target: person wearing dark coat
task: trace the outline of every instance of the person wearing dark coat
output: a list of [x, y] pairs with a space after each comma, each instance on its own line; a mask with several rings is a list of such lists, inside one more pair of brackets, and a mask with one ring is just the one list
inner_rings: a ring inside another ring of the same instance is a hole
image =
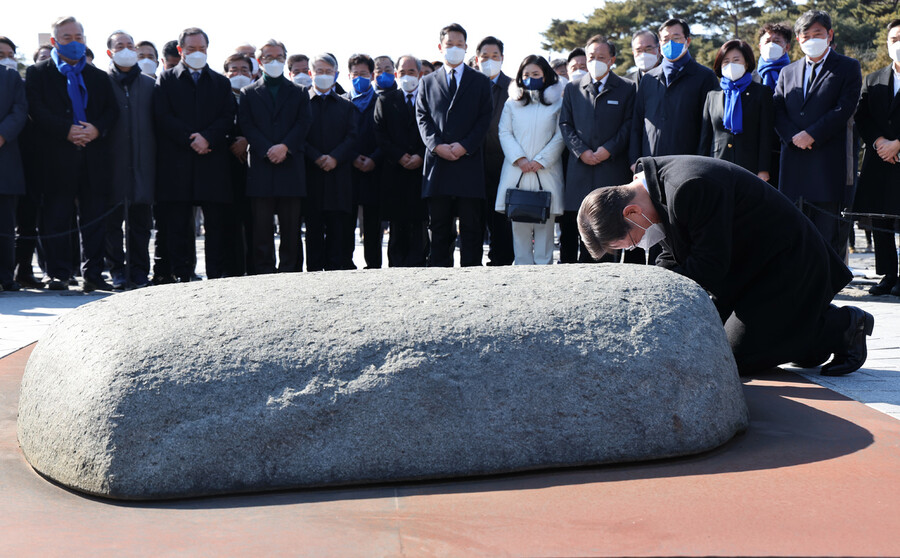
[[[789, 55], [793, 32], [790, 26], [780, 23], [768, 23], [763, 25], [758, 29], [757, 34], [760, 55], [757, 67], [753, 73], [753, 80], [764, 85], [774, 93], [781, 70], [791, 62]], [[781, 151], [781, 143], [773, 124], [771, 135], [771, 152], [769, 168], [769, 183], [777, 188], [779, 183], [779, 175]]]
[[771, 161], [771, 143], [774, 127], [772, 89], [753, 81], [752, 70], [756, 66], [752, 48], [745, 41], [733, 40], [725, 43], [719, 50], [714, 63], [714, 71], [720, 79], [721, 90], [715, 90], [708, 93], [703, 112], [703, 121], [698, 154], [722, 159], [736, 164], [756, 174], [763, 180], [768, 181]]
[[380, 213], [380, 186], [382, 158], [381, 151], [375, 138], [374, 123], [374, 115], [376, 100], [379, 95], [372, 81], [375, 64], [372, 58], [364, 54], [356, 54], [351, 57], [348, 64], [349, 75], [352, 81], [351, 90], [343, 96], [354, 105], [357, 135], [356, 151], [352, 164], [353, 202], [345, 233], [346, 253], [345, 269], [357, 269], [352, 259], [355, 248], [355, 234], [358, 209], [362, 206], [362, 221], [360, 225], [363, 238], [365, 269], [378, 269], [382, 267], [383, 228]]
[[305, 206], [307, 271], [336, 270], [346, 268], [346, 243], [344, 237], [353, 204], [352, 191], [351, 165], [356, 156], [357, 135], [355, 105], [338, 94], [334, 87], [337, 63], [330, 54], [319, 54], [312, 60], [313, 86], [308, 91], [311, 109], [311, 123], [305, 150], [307, 161], [307, 197]]
[[264, 76], [242, 90], [239, 106], [239, 126], [248, 142], [247, 196], [250, 200], [252, 215], [252, 247], [255, 273], [274, 273], [276, 269], [272, 225], [274, 215], [278, 215], [281, 241], [277, 271], [282, 272], [300, 271], [302, 201], [306, 194], [305, 147], [311, 121], [309, 92], [285, 78], [283, 74], [286, 52], [283, 43], [269, 41], [259, 51], [259, 63]]
[[191, 281], [193, 273], [191, 247], [194, 242], [193, 205], [201, 205], [204, 216], [206, 268], [207, 279], [225, 277], [227, 262], [231, 261], [232, 227], [229, 219], [232, 214], [233, 193], [229, 163], [228, 134], [234, 125], [235, 103], [229, 80], [209, 67], [206, 62], [207, 35], [199, 28], [188, 28], [180, 34], [179, 43], [182, 61], [159, 76], [154, 97], [154, 109], [157, 127], [159, 165], [157, 175], [156, 197], [160, 210], [158, 226], [163, 233], [171, 256], [172, 271], [179, 282]]
[[[560, 263], [585, 263], [594, 261], [579, 238], [576, 221], [577, 212], [585, 196], [596, 188], [621, 184], [631, 177], [628, 145], [635, 100], [635, 87], [632, 82], [616, 75], [610, 68], [615, 62], [615, 45], [600, 36], [590, 38], [586, 47], [588, 73], [578, 82], [570, 82], [565, 89], [559, 120], [559, 126], [568, 150], [568, 161], [564, 199], [564, 213], [559, 220], [560, 228]], [[637, 259], [633, 253], [626, 254], [626, 262], [641, 263], [642, 251]], [[605, 261], [612, 261], [613, 257], [607, 254]]]
[[504, 157], [499, 138], [499, 122], [505, 103], [508, 98], [511, 78], [502, 72], [503, 52], [503, 42], [491, 35], [481, 40], [476, 50], [478, 67], [492, 81], [491, 90], [493, 109], [491, 121], [483, 146], [486, 190], [485, 223], [489, 237], [488, 266], [512, 265], [514, 259], [513, 239], [511, 224], [505, 214], [494, 210], [494, 204], [490, 202], [496, 199]]
[[631, 43], [632, 53], [635, 63], [634, 71], [629, 71], [626, 78], [634, 81], [637, 90], [639, 90], [641, 80], [645, 74], [660, 64], [662, 59], [660, 53], [660, 44], [658, 36], [654, 32], [647, 29], [642, 29], [637, 31], [633, 34]]
[[50, 290], [67, 290], [75, 258], [67, 231], [71, 230], [73, 212], [77, 209], [82, 259], [83, 288], [85, 292], [113, 289], [103, 278], [105, 225], [104, 215], [110, 193], [109, 134], [118, 117], [118, 109], [108, 75], [86, 61], [83, 28], [78, 21], [70, 17], [56, 21], [53, 26], [51, 58], [28, 67], [25, 84], [30, 116], [35, 126], [35, 135], [40, 144], [46, 161], [51, 161], [42, 172], [41, 240], [46, 256], [47, 272]]
[[425, 147], [418, 130], [415, 113], [416, 97], [419, 91], [419, 80], [422, 75], [422, 62], [413, 56], [403, 55], [397, 62], [397, 76], [400, 89], [380, 96], [376, 102], [374, 118], [376, 139], [383, 155], [382, 191], [382, 216], [390, 221], [390, 232], [387, 253], [389, 267], [420, 267], [425, 265], [427, 252], [427, 212], [421, 192]]
[[[900, 89], [900, 18], [889, 23], [887, 45], [892, 61], [890, 66], [867, 75], [863, 84], [860, 101], [855, 116], [856, 125], [865, 146], [854, 207], [855, 212], [889, 215], [900, 215], [900, 163], [897, 158], [900, 153], [900, 97], [897, 93]], [[880, 282], [869, 289], [870, 294], [900, 296], [900, 283], [898, 279], [898, 260], [894, 231], [898, 218], [872, 218], [876, 273], [883, 276]]]
[[840, 210], [852, 205], [856, 175], [855, 155], [856, 147], [853, 135], [853, 115], [859, 100], [862, 79], [859, 61], [839, 54], [829, 47], [834, 38], [830, 17], [825, 12], [811, 11], [802, 15], [795, 24], [795, 32], [806, 56], [784, 67], [777, 83], [774, 96], [775, 124], [782, 146], [779, 183], [779, 190], [793, 202], [802, 205], [803, 211], [813, 222], [825, 239], [839, 255], [845, 255], [849, 230], [841, 225]]
[[24, 85], [18, 72], [0, 64], [0, 174], [3, 178], [0, 182], [0, 291], [18, 291], [22, 286], [14, 280], [16, 206], [17, 198], [26, 194], [24, 173], [18, 139], [26, 124], [28, 111]]
[[[126, 33], [116, 31], [106, 42], [111, 59], [108, 73], [120, 115], [114, 127], [110, 130], [112, 186], [108, 206], [117, 208], [107, 217], [106, 238], [106, 257], [109, 264], [112, 284], [115, 289], [147, 286], [150, 269], [149, 247], [152, 224], [151, 206], [153, 202], [156, 170], [156, 142], [153, 118], [153, 98], [155, 81], [142, 73], [137, 63], [137, 53], [133, 38]], [[128, 239], [124, 238], [123, 225], [127, 212]], [[123, 240], [128, 249], [127, 254], [123, 246]]]
[[482, 147], [492, 116], [491, 81], [480, 72], [464, 65], [467, 35], [464, 29], [456, 23], [441, 29], [440, 46], [445, 62], [440, 69], [422, 79], [416, 107], [418, 126], [426, 148], [422, 194], [428, 204], [430, 220], [431, 241], [428, 265], [438, 267], [453, 267], [454, 219], [458, 215], [460, 236], [460, 262], [462, 266], [481, 266], [483, 257], [483, 207], [485, 196], [484, 168]]
[[627, 185], [596, 190], [587, 197], [579, 213], [579, 227], [591, 252], [598, 256], [607, 250], [660, 244], [663, 250], [656, 264], [692, 279], [709, 293], [721, 317], [740, 372], [753, 373], [793, 361], [804, 367], [816, 367], [834, 353], [834, 358], [822, 368], [822, 375], [843, 375], [859, 369], [866, 360], [866, 336], [872, 334], [875, 318], [854, 306], [836, 307], [830, 302], [852, 278], [851, 273], [814, 227], [788, 199], [746, 169], [725, 161], [701, 156], [673, 156], [639, 159], [636, 179]]

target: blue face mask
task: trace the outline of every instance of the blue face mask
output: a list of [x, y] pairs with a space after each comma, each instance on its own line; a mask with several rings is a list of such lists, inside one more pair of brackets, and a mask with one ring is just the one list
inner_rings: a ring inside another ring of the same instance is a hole
[[376, 77], [376, 82], [379, 88], [384, 89], [390, 88], [395, 82], [395, 78], [394, 74], [390, 73], [383, 73]]
[[685, 45], [684, 43], [678, 43], [674, 41], [669, 41], [663, 45], [662, 49], [662, 53], [665, 58], [671, 61], [677, 59], [682, 53], [684, 51]]
[[79, 60], [85, 56], [86, 49], [86, 45], [77, 41], [72, 41], [64, 45], [57, 43], [55, 47], [59, 55], [67, 59], [74, 60]]
[[371, 79], [362, 77], [357, 77], [352, 80], [354, 89], [358, 93], [363, 93], [367, 91], [371, 85]]
[[523, 79], [523, 83], [526, 90], [532, 90], [530, 91], [540, 90], [543, 86], [543, 78], [535, 78], [525, 77]]

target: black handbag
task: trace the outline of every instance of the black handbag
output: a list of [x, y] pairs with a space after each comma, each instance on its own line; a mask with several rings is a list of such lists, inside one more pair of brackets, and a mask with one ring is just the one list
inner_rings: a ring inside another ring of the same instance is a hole
[[539, 186], [539, 191], [520, 190], [519, 185], [525, 173], [521, 174], [515, 189], [507, 189], [506, 194], [506, 215], [509, 220], [514, 222], [535, 223], [545, 223], [550, 216], [551, 192], [543, 190], [539, 176], [536, 172]]

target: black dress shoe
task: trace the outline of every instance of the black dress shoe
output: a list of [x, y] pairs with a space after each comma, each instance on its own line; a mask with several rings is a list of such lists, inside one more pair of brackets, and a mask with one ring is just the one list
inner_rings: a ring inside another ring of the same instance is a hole
[[175, 278], [171, 275], [163, 275], [155, 274], [151, 280], [152, 285], [159, 285], [175, 283]]
[[847, 306], [851, 314], [850, 325], [844, 333], [844, 343], [845, 349], [841, 352], [836, 352], [833, 360], [822, 367], [821, 374], [825, 376], [841, 376], [858, 370], [865, 362], [867, 357], [866, 336], [871, 335], [874, 328], [874, 316], [856, 307]]
[[900, 282], [896, 283], [890, 292], [891, 295], [900, 297]]
[[[872, 295], [877, 296], [893, 294], [893, 290], [898, 289], [897, 277], [884, 276], [878, 284], [870, 288], [868, 292]], [[898, 294], [900, 294], [900, 290], [898, 290]]]
[[52, 291], [65, 291], [69, 290], [69, 284], [67, 280], [62, 280], [51, 278], [47, 284], [47, 288]]
[[114, 291], [113, 286], [100, 277], [90, 279], [84, 277], [83, 282], [82, 289], [84, 293], [89, 293], [95, 291]]
[[14, 280], [2, 284], [2, 291], [20, 291], [22, 287], [19, 283]]
[[45, 285], [40, 281], [39, 281], [32, 275], [19, 274], [15, 277], [15, 281], [21, 285], [26, 288], [39, 289], [43, 289]]

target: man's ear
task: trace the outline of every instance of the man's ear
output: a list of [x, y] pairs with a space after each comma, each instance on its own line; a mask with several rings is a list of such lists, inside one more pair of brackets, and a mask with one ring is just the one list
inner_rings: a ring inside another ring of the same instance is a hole
[[642, 213], [640, 206], [636, 204], [631, 204], [626, 206], [623, 210], [623, 216], [626, 218], [634, 217]]

